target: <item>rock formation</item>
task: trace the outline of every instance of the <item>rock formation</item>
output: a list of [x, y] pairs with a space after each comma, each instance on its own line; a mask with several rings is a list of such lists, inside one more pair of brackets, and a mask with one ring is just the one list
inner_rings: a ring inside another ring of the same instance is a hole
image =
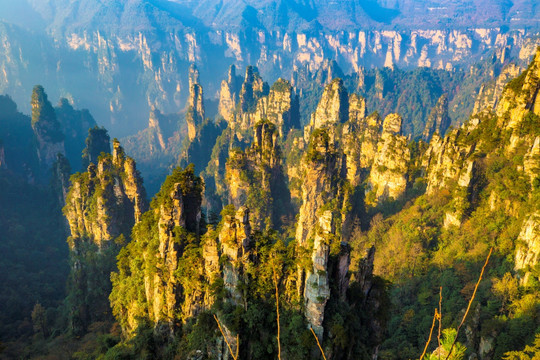
[[67, 194], [63, 211], [69, 225], [70, 235], [68, 241], [73, 261], [70, 285], [72, 311], [71, 316], [71, 329], [80, 335], [92, 321], [102, 320], [109, 316], [108, 303], [102, 292], [110, 291], [110, 281], [107, 271], [114, 270], [114, 262], [120, 246], [130, 237], [132, 226], [141, 219], [141, 215], [147, 208], [146, 196], [141, 177], [135, 167], [134, 161], [125, 155], [119, 143], [115, 140], [113, 154], [102, 156], [97, 164], [90, 163], [88, 171], [71, 178], [72, 184]]
[[45, 171], [50, 168], [56, 159], [58, 153], [65, 155], [64, 142], [64, 134], [62, 133], [61, 126], [56, 117], [56, 114], [42, 86], [36, 85], [33, 90], [31, 103], [32, 109], [32, 127], [35, 133], [38, 144], [38, 155], [41, 165]]
[[375, 203], [388, 199], [398, 199], [405, 191], [407, 187], [408, 177], [407, 171], [409, 162], [411, 157], [410, 152], [407, 146], [407, 138], [401, 134], [402, 118], [396, 114], [390, 114], [384, 119], [382, 133], [377, 148], [377, 154], [374, 159], [370, 174], [369, 180], [370, 190], [373, 195], [373, 199], [367, 198], [368, 202]]
[[238, 208], [246, 204], [250, 209], [252, 226], [257, 229], [262, 229], [268, 226], [280, 226], [282, 222], [282, 216], [290, 215], [290, 196], [286, 184], [282, 166], [281, 149], [278, 143], [279, 134], [275, 125], [267, 121], [258, 123], [254, 129], [254, 142], [245, 152], [235, 149], [231, 150], [226, 167], [225, 182], [230, 203]]
[[422, 139], [428, 143], [431, 139], [432, 135], [436, 133], [443, 137], [450, 124], [451, 120], [448, 114], [448, 99], [446, 94], [443, 94], [439, 99], [434, 107], [431, 112], [426, 122], [425, 130], [422, 135]]
[[299, 213], [296, 231], [296, 239], [301, 253], [311, 259], [307, 264], [298, 268], [297, 283], [297, 291], [304, 296], [305, 304], [305, 313], [307, 320], [318, 336], [322, 339], [325, 306], [330, 296], [329, 257], [331, 253], [336, 256], [340, 251], [342, 224], [347, 222], [341, 215], [341, 208], [346, 205], [344, 201], [341, 185], [338, 152], [330, 138], [327, 129], [316, 129], [312, 133], [308, 149], [303, 161], [302, 205]]
[[347, 120], [349, 109], [349, 100], [347, 91], [344, 86], [342, 79], [333, 79], [331, 83], [326, 86], [322, 96], [317, 106], [316, 111], [312, 114], [309, 126], [305, 128], [305, 134], [309, 135], [309, 132], [328, 125], [334, 125], [342, 123]]
[[218, 107], [218, 113], [227, 121], [229, 121], [233, 115], [234, 110], [235, 111], [242, 82], [242, 78], [236, 75], [236, 67], [232, 64], [229, 69], [228, 76], [228, 80], [223, 80], [221, 84], [219, 104]]
[[521, 231], [518, 237], [518, 244], [515, 255], [515, 269], [524, 271], [524, 276], [522, 282], [526, 285], [531, 275], [531, 269], [537, 265], [540, 259], [540, 214], [536, 213], [532, 213], [525, 221], [522, 226]]
[[186, 115], [186, 120], [188, 128], [188, 136], [190, 140], [193, 140], [196, 136], [197, 127], [204, 121], [205, 117], [205, 110], [203, 100], [203, 91], [202, 87], [198, 82], [199, 78], [199, 74], [197, 69], [193, 66], [190, 70], [189, 78], [190, 80], [190, 88], [187, 108]]

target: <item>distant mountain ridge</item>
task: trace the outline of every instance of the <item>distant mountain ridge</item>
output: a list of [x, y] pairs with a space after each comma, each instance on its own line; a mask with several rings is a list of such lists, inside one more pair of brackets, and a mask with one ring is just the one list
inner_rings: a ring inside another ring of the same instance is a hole
[[259, 1], [103, 0], [22, 0], [15, 3], [10, 0], [0, 0], [0, 93], [10, 94], [19, 104], [27, 104], [31, 89], [37, 82], [45, 86], [53, 99], [65, 96], [78, 108], [90, 108], [98, 123], [106, 125], [115, 136], [126, 136], [146, 127], [151, 109], [157, 109], [163, 113], [178, 113], [184, 109], [189, 91], [187, 75], [189, 66], [194, 62], [201, 70], [201, 81], [208, 99], [215, 99], [231, 63], [242, 69], [249, 64], [257, 66], [262, 76], [272, 83], [280, 77], [292, 80], [299, 69], [318, 70], [326, 59], [335, 60], [344, 73], [357, 73], [364, 69], [388, 67], [408, 68], [427, 67], [452, 71], [457, 67], [465, 67], [489, 55], [495, 50], [527, 62], [533, 53], [538, 40], [540, 9], [533, 1], [498, 2], [493, 0], [426, 2], [415, 0], [377, 1], [339, 1], [301, 0]]
[[99, 2], [91, 0], [22, 0], [15, 4], [11, 1], [1, 0], [0, 4], [1, 16], [5, 21], [28, 25], [28, 17], [22, 18], [20, 9], [31, 15], [34, 26], [37, 18], [51, 31], [77, 31], [84, 27], [99, 25], [123, 31], [135, 31], [148, 30], [152, 27], [177, 28], [185, 27], [219, 30], [238, 30], [250, 26], [268, 31], [340, 31], [384, 29], [398, 30], [415, 29], [460, 29], [480, 27], [538, 28], [540, 21], [540, 7], [532, 0], [503, 1], [497, 0], [446, 0], [442, 1], [406, 0], [347, 0], [343, 1], [319, 0], [257, 0], [235, 1], [211, 0], [111, 0]]

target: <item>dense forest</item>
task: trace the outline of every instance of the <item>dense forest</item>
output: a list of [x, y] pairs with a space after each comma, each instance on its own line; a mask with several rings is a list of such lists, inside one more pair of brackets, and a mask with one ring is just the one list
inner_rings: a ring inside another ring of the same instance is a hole
[[[540, 48], [525, 70], [493, 56], [472, 68], [468, 75], [456, 80], [448, 71], [381, 69], [346, 75], [330, 61], [316, 72], [298, 70], [292, 83], [281, 78], [269, 85], [254, 66], [248, 66], [241, 77], [233, 65], [222, 82], [218, 100], [207, 101], [196, 65], [189, 68], [189, 96], [182, 114], [164, 114], [153, 108], [148, 128], [124, 139], [112, 139], [106, 128], [99, 127], [88, 110], [78, 110], [65, 98], [53, 107], [42, 85], [33, 87], [30, 116], [22, 114], [9, 96], [0, 96], [0, 233], [2, 288], [0, 299], [0, 358], [73, 359], [393, 359], [429, 358], [470, 359], [534, 359], [540, 352], [540, 205]], [[156, 163], [148, 192], [134, 158]]]

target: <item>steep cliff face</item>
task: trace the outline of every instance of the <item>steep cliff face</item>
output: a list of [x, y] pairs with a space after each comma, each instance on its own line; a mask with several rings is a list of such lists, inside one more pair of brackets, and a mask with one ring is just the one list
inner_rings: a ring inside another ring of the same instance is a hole
[[284, 222], [283, 216], [288, 216], [291, 212], [289, 191], [286, 184], [282, 166], [281, 149], [278, 143], [279, 134], [275, 125], [267, 121], [258, 123], [254, 129], [254, 140], [252, 145], [244, 152], [238, 149], [233, 149], [229, 154], [229, 158], [226, 165], [225, 183], [227, 188], [228, 201], [237, 208], [246, 205], [250, 208], [252, 226], [257, 229], [263, 229], [269, 226], [279, 226]]
[[[199, 311], [198, 301], [184, 301], [188, 299], [198, 299], [203, 297], [199, 284], [200, 278], [203, 274], [204, 265], [194, 247], [198, 246], [201, 217], [201, 206], [203, 186], [202, 180], [194, 175], [192, 167], [182, 171], [177, 169], [167, 178], [160, 191], [152, 203], [151, 209], [143, 215], [141, 222], [134, 227], [133, 239], [120, 256], [118, 271], [112, 278], [113, 286], [111, 301], [113, 312], [119, 319], [125, 331], [130, 333], [137, 328], [139, 318], [146, 318], [156, 326], [156, 331], [171, 335], [181, 326], [181, 321]], [[131, 286], [136, 286], [145, 291], [139, 296], [131, 292]], [[130, 262], [130, 257], [135, 257], [140, 260], [140, 265]]]
[[510, 63], [501, 70], [501, 72], [493, 82], [487, 84], [483, 84], [480, 89], [476, 99], [473, 111], [473, 114], [478, 113], [485, 109], [494, 110], [497, 106], [506, 84], [511, 80], [518, 76], [523, 69], [519, 66], [513, 63]]
[[115, 141], [113, 154], [102, 157], [96, 165], [91, 162], [87, 172], [71, 178], [72, 185], [67, 196], [64, 213], [70, 225], [71, 236], [69, 241], [71, 250], [76, 252], [78, 244], [82, 242], [94, 243], [101, 249], [108, 246], [109, 242], [122, 234], [129, 236], [130, 230], [134, 223], [140, 219], [141, 214], [145, 211], [147, 206], [145, 193], [140, 176], [136, 170], [134, 161], [125, 155], [119, 143]]
[[219, 102], [218, 109], [218, 113], [227, 121], [229, 121], [233, 115], [234, 110], [235, 111], [242, 82], [242, 78], [236, 75], [236, 67], [233, 65], [231, 65], [228, 72], [228, 76], [227, 80], [223, 80], [221, 84]]
[[250, 257], [254, 256], [250, 251], [253, 246], [252, 242], [249, 209], [241, 206], [235, 214], [226, 216], [219, 234], [219, 243], [221, 246], [221, 253], [226, 257], [226, 261], [223, 266], [223, 280], [225, 289], [227, 289], [233, 303], [240, 305], [245, 296], [242, 292], [239, 286], [241, 281], [246, 284], [248, 279], [243, 279], [244, 271], [244, 265], [251, 261]]
[[329, 263], [330, 252], [335, 256], [340, 252], [342, 223], [347, 222], [342, 219], [340, 209], [345, 206], [341, 184], [341, 171], [338, 167], [340, 163], [337, 149], [331, 140], [327, 129], [317, 129], [312, 133], [308, 149], [303, 160], [302, 204], [299, 213], [296, 231], [296, 240], [301, 252], [310, 259], [306, 264], [298, 268], [297, 281], [297, 287], [299, 294], [303, 294], [305, 302], [305, 314], [309, 323], [321, 339], [323, 335], [323, 326], [325, 307], [330, 296]]
[[34, 138], [35, 134], [31, 124], [31, 118], [19, 112], [17, 108], [17, 104], [8, 96], [4, 96], [0, 95], [0, 139], [2, 143], [3, 155], [2, 167], [11, 171], [31, 183], [39, 179], [39, 165], [37, 149]]
[[438, 189], [446, 187], [451, 180], [456, 180], [462, 177], [466, 178], [468, 166], [463, 166], [476, 147], [472, 144], [466, 144], [460, 141], [460, 135], [467, 131], [465, 127], [454, 130], [442, 138], [436, 134], [432, 138], [430, 145], [425, 155], [424, 165], [427, 170], [427, 193], [432, 194]]
[[534, 213], [529, 216], [523, 223], [518, 239], [518, 246], [515, 255], [515, 269], [523, 271], [524, 275], [522, 280], [525, 285], [527, 283], [531, 275], [531, 269], [538, 264], [540, 257], [540, 214]]
[[540, 115], [540, 97], [537, 96], [540, 88], [540, 50], [537, 50], [534, 58], [527, 69], [518, 77], [508, 83], [496, 109], [496, 114], [503, 120], [505, 128], [517, 129], [529, 111], [536, 115]]
[[424, 131], [422, 135], [423, 140], [429, 143], [434, 133], [436, 133], [443, 137], [450, 124], [451, 120], [448, 114], [448, 99], [446, 94], [443, 94], [438, 100], [436, 105], [432, 110], [426, 122], [426, 126]]
[[280, 78], [274, 83], [270, 89], [269, 95], [258, 102], [255, 117], [256, 122], [266, 119], [272, 123], [277, 127], [280, 137], [285, 139], [290, 129], [300, 128], [299, 100], [289, 82]]
[[370, 173], [369, 182], [371, 194], [368, 195], [368, 203], [376, 203], [388, 199], [398, 199], [405, 191], [407, 187], [408, 177], [408, 167], [411, 156], [409, 148], [407, 146], [407, 138], [401, 134], [402, 118], [396, 114], [390, 114], [384, 119], [381, 137], [377, 146], [377, 154], [374, 158]]
[[345, 88], [341, 79], [337, 78], [327, 85], [314, 113], [312, 114], [309, 126], [307, 131], [312, 131], [327, 125], [334, 125], [342, 123], [347, 120], [349, 109], [349, 102], [347, 90]]
[[198, 126], [204, 121], [205, 117], [205, 112], [203, 100], [203, 91], [202, 86], [198, 83], [199, 79], [199, 73], [196, 67], [193, 66], [190, 70], [189, 79], [190, 83], [188, 103], [188, 106], [186, 114], [186, 119], [188, 130], [188, 136], [191, 141], [196, 137], [197, 133], [196, 131]]
[[31, 103], [32, 109], [32, 127], [35, 133], [38, 144], [38, 157], [44, 170], [50, 169], [55, 160], [58, 153], [65, 155], [64, 142], [64, 134], [62, 133], [61, 126], [57, 119], [54, 109], [48, 99], [43, 87], [38, 85], [33, 90]]
[[90, 322], [106, 318], [109, 313], [105, 293], [110, 290], [110, 281], [107, 271], [114, 270], [114, 261], [120, 247], [130, 235], [132, 226], [140, 220], [141, 215], [147, 208], [146, 196], [140, 176], [135, 167], [134, 161], [125, 155], [119, 143], [115, 140], [113, 155], [107, 154], [100, 158], [97, 164], [90, 163], [87, 172], [75, 175], [71, 178], [71, 186], [66, 196], [63, 212], [69, 224], [70, 236], [68, 240], [73, 264], [70, 283], [71, 327], [74, 332], [79, 333], [84, 331]]

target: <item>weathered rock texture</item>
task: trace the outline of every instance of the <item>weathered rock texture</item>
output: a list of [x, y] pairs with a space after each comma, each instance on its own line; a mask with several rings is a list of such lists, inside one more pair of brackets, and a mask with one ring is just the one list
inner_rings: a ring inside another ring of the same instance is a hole
[[64, 142], [64, 135], [61, 130], [61, 126], [56, 117], [56, 114], [42, 86], [38, 86], [34, 87], [31, 104], [32, 108], [32, 125], [38, 144], [38, 154], [39, 160], [44, 171], [50, 169], [55, 160], [58, 153], [65, 155]]
[[203, 91], [202, 86], [198, 83], [199, 79], [199, 73], [197, 69], [193, 66], [190, 70], [189, 78], [190, 82], [190, 88], [186, 114], [186, 120], [188, 128], [188, 136], [191, 141], [196, 137], [197, 133], [196, 132], [199, 125], [204, 121], [205, 117], [205, 110], [203, 100]]
[[396, 199], [403, 195], [406, 189], [408, 180], [408, 176], [407, 172], [410, 159], [410, 152], [407, 146], [407, 138], [401, 134], [402, 118], [396, 114], [390, 114], [384, 119], [382, 133], [377, 148], [377, 154], [374, 159], [370, 174], [369, 182], [371, 190], [374, 194], [374, 199], [368, 199], [368, 201], [378, 202], [389, 198]]
[[127, 157], [119, 143], [115, 139], [113, 154], [102, 156], [97, 164], [90, 163], [87, 172], [72, 177], [70, 189], [65, 198], [65, 206], [63, 211], [69, 225], [70, 235], [68, 239], [73, 264], [71, 272], [70, 284], [71, 326], [75, 333], [81, 334], [92, 321], [107, 319], [111, 315], [106, 294], [110, 292], [111, 287], [109, 273], [114, 270], [115, 259], [120, 248], [130, 236], [133, 225], [140, 220], [142, 214], [147, 208], [146, 196], [140, 175], [136, 169], [134, 160]]
[[504, 120], [504, 124], [505, 128], [517, 129], [529, 111], [540, 116], [540, 97], [537, 96], [540, 88], [540, 48], [536, 53], [534, 59], [529, 66], [520, 76], [508, 83], [502, 96], [496, 108], [496, 112], [499, 117]]
[[323, 335], [323, 325], [325, 308], [331, 292], [329, 272], [333, 270], [329, 261], [331, 253], [335, 256], [340, 253], [342, 226], [348, 222], [344, 217], [351, 215], [346, 213], [342, 215], [341, 209], [347, 206], [343, 190], [338, 152], [326, 129], [316, 129], [312, 134], [307, 152], [303, 160], [303, 166], [302, 205], [299, 213], [296, 232], [296, 240], [301, 252], [311, 260], [299, 267], [297, 277], [297, 291], [304, 297], [305, 305], [305, 314], [309, 324], [321, 339]]
[[121, 234], [128, 236], [134, 223], [140, 220], [140, 216], [147, 208], [146, 196], [140, 175], [136, 169], [134, 160], [126, 156], [120, 144], [115, 140], [113, 154], [104, 157], [95, 165], [91, 163], [86, 173], [72, 179], [72, 185], [67, 196], [64, 213], [69, 223], [71, 232], [70, 243], [72, 251], [77, 251], [77, 247], [80, 242], [86, 242], [95, 243], [100, 249], [104, 247]]
[[278, 143], [279, 134], [275, 125], [266, 120], [257, 124], [254, 129], [254, 140], [252, 145], [244, 152], [237, 149], [230, 152], [226, 167], [225, 182], [227, 187], [228, 201], [237, 208], [246, 205], [250, 208], [252, 226], [257, 229], [262, 229], [268, 226], [280, 226], [283, 222], [282, 216], [291, 215], [290, 196], [285, 180], [282, 164], [281, 149]]
[[426, 126], [424, 131], [422, 135], [423, 140], [429, 143], [433, 134], [437, 133], [440, 136], [444, 136], [446, 131], [450, 125], [451, 120], [448, 114], [448, 99], [446, 94], [443, 94], [439, 99], [434, 107], [431, 112], [426, 122]]
[[518, 238], [518, 244], [515, 256], [515, 269], [524, 271], [523, 283], [526, 284], [531, 274], [530, 273], [531, 269], [539, 263], [540, 255], [540, 213], [533, 213], [524, 222]]

